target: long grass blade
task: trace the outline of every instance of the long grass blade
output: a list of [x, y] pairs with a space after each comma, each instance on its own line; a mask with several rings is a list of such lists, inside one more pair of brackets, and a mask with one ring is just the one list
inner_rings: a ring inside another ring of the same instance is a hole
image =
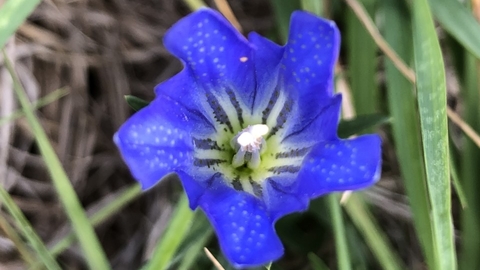
[[17, 249], [19, 253], [23, 259], [28, 265], [32, 265], [33, 264], [35, 260], [34, 256], [28, 248], [25, 242], [22, 240], [20, 236], [15, 229], [11, 226], [6, 217], [1, 211], [0, 214], [0, 230], [2, 230], [9, 239], [10, 239]]
[[[461, 182], [465, 192], [466, 199], [469, 204], [461, 213], [461, 250], [459, 262], [459, 268], [465, 270], [478, 268], [480, 265], [480, 239], [480, 199], [478, 195], [480, 188], [480, 182], [477, 180], [480, 173], [480, 167], [478, 166], [480, 159], [480, 150], [471, 139], [465, 136], [463, 139], [462, 152], [460, 158], [459, 171]], [[464, 112], [463, 116], [465, 120], [477, 133], [480, 129], [480, 110], [479, 106], [480, 96], [480, 83], [479, 79], [480, 71], [479, 61], [474, 55], [467, 53], [464, 58], [463, 87], [461, 93], [464, 103]], [[480, 35], [476, 37], [480, 38]]]
[[315, 255], [316, 254], [310, 253], [309, 252], [308, 256], [310, 263], [311, 269], [316, 270], [329, 270], [329, 269], [322, 260]]
[[173, 214], [168, 227], [164, 234], [161, 238], [156, 247], [150, 260], [144, 269], [149, 270], [159, 270], [166, 269], [189, 230], [194, 214], [194, 212], [189, 208], [187, 196], [182, 195]]
[[458, 0], [429, 0], [430, 5], [434, 16], [446, 31], [474, 55], [480, 60], [480, 23], [476, 20], [471, 12]]
[[386, 237], [382, 232], [371, 213], [369, 212], [367, 207], [362, 198], [357, 194], [352, 194], [351, 196], [345, 205], [345, 209], [355, 225], [362, 234], [371, 250], [375, 255], [383, 269], [390, 270], [395, 270], [406, 269], [401, 263], [400, 259], [398, 257], [393, 251], [393, 249], [387, 241]]
[[40, 238], [35, 232], [26, 218], [5, 189], [0, 184], [0, 200], [13, 218], [17, 224], [17, 226], [21, 231], [23, 235], [28, 242], [35, 251], [40, 259], [47, 269], [59, 270], [61, 269], [55, 260], [50, 254]]
[[203, 248], [204, 248], [213, 235], [213, 230], [210, 228], [205, 231], [200, 233], [199, 235], [191, 245], [185, 250], [183, 259], [177, 269], [180, 270], [187, 270], [195, 268], [194, 264], [196, 260], [202, 253]]
[[[393, 134], [401, 172], [413, 215], [415, 228], [427, 262], [431, 269], [435, 269], [434, 250], [431, 225], [429, 217], [429, 211], [428, 193], [426, 185], [426, 174], [424, 166], [420, 128], [419, 118], [416, 107], [416, 99], [413, 89], [413, 85], [399, 72], [390, 59], [385, 62], [387, 94], [392, 121]], [[382, 4], [385, 21], [385, 39], [405, 62], [409, 62], [413, 57], [413, 52], [411, 34], [411, 23], [408, 10], [404, 3], [394, 0], [384, 0]]]
[[281, 41], [285, 42], [287, 40], [288, 36], [290, 17], [291, 13], [295, 10], [300, 9], [300, 5], [299, 0], [270, 0], [273, 10], [275, 14], [278, 30], [280, 37]]
[[[69, 92], [67, 88], [60, 88], [48, 94], [43, 97], [32, 103], [32, 110], [36, 110], [49, 104], [67, 95]], [[18, 110], [10, 115], [0, 118], [0, 126], [14, 120], [19, 118], [25, 115], [23, 111], [22, 110]]]
[[324, 0], [301, 0], [300, 2], [302, 10], [306, 10], [318, 16], [323, 16], [321, 15], [325, 14], [324, 9], [324, 4], [325, 6]]
[[35, 115], [27, 96], [4, 50], [3, 53], [6, 66], [12, 77], [14, 84], [14, 89], [23, 110], [35, 137], [38, 146], [47, 167], [60, 200], [70, 220], [79, 240], [87, 262], [91, 269], [96, 269], [101, 270], [110, 268], [108, 261], [102, 248], [89, 221], [71, 184], [69, 179], [52, 147], [46, 134]]
[[[348, 61], [348, 70], [350, 86], [356, 112], [358, 115], [378, 113], [378, 89], [376, 80], [377, 64], [377, 47], [372, 38], [363, 26], [353, 11], [349, 9], [346, 12], [346, 17], [347, 27], [345, 37]], [[363, 1], [365, 9], [370, 15], [374, 14], [376, 5], [374, 0]]]
[[34, 10], [41, 0], [7, 0], [4, 4], [0, 6], [0, 49], [4, 47], [8, 39], [18, 28]]
[[431, 216], [437, 264], [435, 269], [444, 270], [456, 270], [456, 257], [453, 236], [453, 226], [451, 212], [449, 158], [445, 75], [443, 59], [429, 6], [426, 0], [414, 0], [413, 5], [413, 36], [415, 67], [416, 73], [418, 102], [421, 124], [425, 166], [426, 170], [428, 191], [431, 208]]
[[328, 197], [328, 202], [331, 215], [335, 238], [336, 251], [337, 255], [338, 269], [343, 270], [348, 270], [352, 269], [351, 263], [346, 236], [340, 201], [338, 194], [329, 194]]
[[[100, 224], [118, 212], [122, 208], [124, 207], [134, 199], [138, 197], [141, 193], [141, 188], [139, 184], [135, 184], [121, 191], [115, 199], [105, 206], [100, 209], [91, 216], [89, 220], [92, 226], [96, 226]], [[58, 255], [70, 246], [77, 240], [74, 233], [72, 231], [54, 245], [50, 250], [51, 254], [54, 256]]]

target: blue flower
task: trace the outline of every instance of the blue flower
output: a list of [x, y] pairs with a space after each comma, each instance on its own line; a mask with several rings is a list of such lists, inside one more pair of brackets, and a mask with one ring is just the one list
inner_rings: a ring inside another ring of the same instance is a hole
[[367, 135], [348, 140], [340, 140], [336, 134], [342, 97], [333, 93], [334, 67], [339, 51], [340, 36], [336, 24], [305, 12], [296, 12], [292, 14], [288, 43], [282, 47], [254, 33], [249, 34], [247, 39], [240, 34], [218, 13], [209, 9], [202, 9], [180, 20], [165, 34], [164, 43], [167, 49], [182, 61], [184, 70], [155, 88], [156, 98], [146, 107], [135, 114], [120, 128], [114, 139], [133, 175], [147, 190], [170, 172], [178, 173], [189, 199], [190, 207], [194, 209], [199, 206], [205, 213], [214, 227], [224, 254], [235, 267], [242, 267], [262, 265], [279, 258], [283, 253], [283, 247], [274, 229], [275, 222], [284, 215], [306, 209], [310, 199], [335, 191], [355, 190], [373, 185], [379, 179], [381, 158], [381, 141], [377, 135]]

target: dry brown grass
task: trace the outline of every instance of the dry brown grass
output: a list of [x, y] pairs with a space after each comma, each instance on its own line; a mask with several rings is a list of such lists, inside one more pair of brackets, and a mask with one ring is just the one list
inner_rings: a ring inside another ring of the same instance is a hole
[[[117, 191], [134, 182], [112, 142], [112, 135], [132, 112], [124, 100], [124, 95], [132, 94], [148, 100], [153, 98], [152, 87], [181, 70], [181, 65], [163, 47], [161, 40], [166, 30], [175, 22], [189, 12], [181, 0], [47, 0], [41, 4], [8, 45], [8, 54], [15, 62], [16, 69], [31, 99], [35, 100], [59, 88], [68, 87], [70, 94], [39, 110], [38, 114], [83, 204], [89, 213], [113, 199]], [[44, 241], [51, 247], [70, 231], [66, 217], [56, 197], [43, 161], [39, 154], [32, 134], [25, 120], [20, 119], [0, 127], [0, 184], [6, 187]], [[172, 209], [171, 202], [173, 192], [180, 189], [178, 182], [167, 181], [149, 191], [112, 218], [97, 228], [97, 232], [111, 262], [115, 269], [137, 269], [150, 253], [156, 240], [165, 227]], [[404, 230], [411, 219], [404, 197], [390, 191], [398, 189], [397, 170], [389, 168], [382, 186], [370, 191], [370, 200], [388, 214], [382, 220], [388, 226], [395, 242], [404, 243], [402, 255], [414, 258], [412, 264], [418, 263], [418, 253], [418, 246], [410, 247], [414, 239], [407, 239], [395, 232]], [[245, 33], [253, 30], [264, 33], [272, 27], [274, 21], [268, 0], [244, 0], [229, 2]], [[17, 107], [8, 74], [1, 69], [2, 58], [0, 61], [0, 118], [13, 112]], [[22, 269], [23, 265], [13, 243], [0, 232], [0, 269]], [[81, 269], [85, 267], [79, 247], [75, 245], [60, 255], [60, 263], [67, 269]], [[395, 157], [392, 149], [386, 149], [386, 158], [394, 163]], [[405, 222], [394, 223], [393, 217]], [[214, 7], [213, 1], [205, 2]]]

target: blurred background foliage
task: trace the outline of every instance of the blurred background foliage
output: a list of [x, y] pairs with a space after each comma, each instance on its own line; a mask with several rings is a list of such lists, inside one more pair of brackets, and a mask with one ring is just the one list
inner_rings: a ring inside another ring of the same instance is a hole
[[110, 138], [127, 117], [153, 99], [153, 87], [178, 72], [182, 65], [164, 49], [161, 40], [166, 30], [183, 16], [202, 6], [218, 9], [244, 33], [256, 31], [283, 45], [287, 36], [290, 13], [294, 10], [303, 9], [334, 20], [341, 30], [343, 43], [336, 71], [336, 90], [345, 96], [339, 135], [344, 138], [367, 132], [378, 132], [383, 138], [383, 167], [381, 181], [371, 189], [353, 194], [334, 194], [314, 200], [307, 212], [290, 215], [280, 220], [276, 227], [286, 248], [285, 257], [271, 265], [269, 269], [480, 269], [480, 184], [479, 180], [480, 78], [480, 0], [248, 0], [237, 1], [165, 0], [82, 0], [70, 1], [48, 0], [0, 0], [0, 100], [0, 269], [223, 269], [231, 269], [221, 254], [211, 227], [202, 213], [189, 211], [179, 183], [173, 175], [143, 194], [122, 161]]

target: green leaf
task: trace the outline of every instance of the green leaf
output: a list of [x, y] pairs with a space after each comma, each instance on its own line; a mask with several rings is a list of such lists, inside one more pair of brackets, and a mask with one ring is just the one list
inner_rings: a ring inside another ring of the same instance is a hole
[[34, 10], [41, 0], [8, 0], [1, 6], [0, 11], [0, 49], [3, 48], [7, 41], [18, 28]]
[[352, 135], [357, 134], [367, 129], [380, 125], [389, 121], [389, 117], [381, 114], [370, 114], [368, 115], [360, 115], [353, 119], [349, 120], [343, 120], [339, 123], [338, 132], [338, 136], [342, 138], [347, 138]]
[[91, 269], [96, 269], [101, 270], [110, 268], [108, 261], [91, 225], [67, 175], [61, 164], [58, 157], [52, 147], [46, 134], [36, 116], [25, 92], [4, 50], [3, 54], [6, 66], [14, 82], [14, 89], [34, 135], [41, 154], [44, 160], [51, 177], [59, 198], [70, 220], [80, 242], [80, 245], [86, 257], [87, 262]]
[[[416, 98], [412, 84], [401, 74], [390, 60], [386, 58], [385, 69], [388, 104], [392, 119], [391, 123], [396, 151], [398, 157], [401, 173], [409, 200], [416, 232], [423, 250], [423, 252], [430, 269], [435, 269], [434, 258], [433, 232], [429, 216], [430, 212], [426, 182], [426, 174], [424, 165], [421, 136], [419, 117], [416, 107]], [[385, 24], [384, 32], [386, 40], [392, 48], [406, 63], [410, 62], [413, 56], [413, 49], [411, 33], [411, 22], [408, 9], [405, 3], [395, 0], [384, 0], [381, 5], [384, 12]]]
[[446, 90], [444, 65], [439, 43], [434, 24], [427, 0], [416, 0], [412, 2], [413, 12], [413, 34], [414, 54], [417, 83], [417, 92], [423, 143], [424, 157], [426, 170], [428, 191], [431, 208], [431, 216], [437, 264], [435, 269], [444, 270], [456, 270], [456, 259], [451, 211], [451, 199], [449, 163], [448, 133], [446, 107]]
[[125, 98], [125, 99], [127, 103], [133, 110], [138, 111], [145, 107], [150, 103], [146, 101], [135, 96], [130, 95], [126, 95]]
[[467, 49], [479, 59], [480, 59], [480, 25], [471, 12], [457, 0], [429, 0], [432, 11], [435, 17], [445, 30]]

